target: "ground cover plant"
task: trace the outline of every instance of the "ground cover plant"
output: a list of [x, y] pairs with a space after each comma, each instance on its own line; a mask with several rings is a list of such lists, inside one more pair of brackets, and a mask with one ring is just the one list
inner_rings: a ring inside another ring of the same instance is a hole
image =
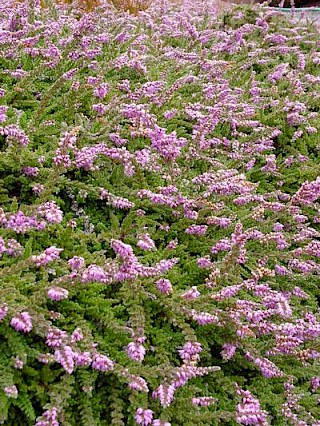
[[319, 335], [320, 180], [319, 175], [319, 32], [307, 23], [294, 24], [266, 7], [239, 7], [218, 17], [213, 4], [195, 1], [174, 6], [162, 1], [136, 16], [119, 13], [107, 5], [83, 16], [75, 9], [52, 6], [44, 10], [29, 2], [13, 5], [11, 0], [0, 5], [0, 226], [1, 275], [0, 298], [0, 420], [5, 425], [155, 425], [320, 425]]

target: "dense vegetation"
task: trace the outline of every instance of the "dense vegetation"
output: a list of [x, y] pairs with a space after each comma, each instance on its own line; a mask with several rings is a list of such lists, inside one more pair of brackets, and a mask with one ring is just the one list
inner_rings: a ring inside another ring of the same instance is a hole
[[117, 13], [108, 6], [83, 16], [73, 9], [54, 8], [42, 10], [27, 3], [14, 5], [9, 0], [0, 5], [0, 230], [1, 275], [0, 296], [0, 418], [3, 424], [49, 426], [155, 425], [320, 425], [319, 324], [320, 191], [319, 162], [320, 57], [318, 29], [306, 23], [293, 24], [269, 8], [238, 8], [217, 17], [209, 3], [192, 1], [175, 8], [163, 2], [136, 17]]

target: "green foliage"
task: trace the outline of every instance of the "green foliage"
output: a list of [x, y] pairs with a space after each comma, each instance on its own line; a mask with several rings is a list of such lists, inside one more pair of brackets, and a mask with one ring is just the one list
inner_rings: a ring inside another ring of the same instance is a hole
[[[313, 351], [316, 341], [304, 341], [297, 357], [275, 355], [271, 359], [285, 374], [268, 380], [249, 359], [248, 352], [260, 358], [275, 344], [273, 335], [255, 333], [239, 338], [237, 323], [230, 319], [239, 299], [258, 304], [258, 296], [245, 288], [235, 295], [219, 300], [211, 297], [214, 293], [252, 278], [263, 262], [272, 272], [277, 264], [287, 264], [293, 255], [289, 250], [279, 251], [275, 240], [249, 240], [246, 245], [248, 260], [243, 264], [237, 261], [238, 252], [210, 254], [211, 248], [220, 240], [232, 237], [237, 224], [242, 223], [246, 231], [261, 228], [265, 235], [271, 236], [276, 222], [287, 224], [283, 234], [290, 242], [292, 251], [300, 247], [300, 241], [294, 239], [301, 229], [294, 220], [288, 206], [278, 211], [266, 208], [259, 220], [259, 201], [236, 205], [234, 194], [206, 194], [191, 181], [203, 173], [233, 170], [246, 176], [246, 185], [257, 184], [256, 195], [269, 195], [270, 202], [279, 202], [278, 191], [291, 197], [306, 181], [314, 181], [320, 173], [318, 133], [308, 133], [305, 125], [289, 124], [284, 106], [289, 102], [302, 102], [307, 106], [308, 124], [319, 130], [319, 98], [310, 94], [315, 85], [314, 81], [299, 95], [288, 78], [274, 84], [267, 78], [275, 67], [285, 61], [300, 77], [295, 49], [276, 56], [258, 26], [244, 35], [246, 43], [260, 49], [260, 53], [249, 58], [250, 49], [245, 45], [234, 51], [222, 50], [212, 54], [219, 41], [219, 31], [233, 32], [247, 24], [255, 25], [262, 11], [242, 6], [216, 20], [202, 15], [195, 24], [204, 38], [194, 38], [185, 30], [183, 20], [177, 26], [176, 35], [170, 31], [161, 17], [154, 19], [155, 28], [163, 24], [163, 34], [158, 38], [143, 16], [132, 21], [106, 13], [106, 21], [89, 16], [59, 26], [55, 15], [40, 16], [47, 33], [32, 27], [27, 36], [40, 35], [34, 46], [42, 52], [34, 58], [19, 42], [15, 47], [17, 56], [4, 55], [1, 59], [0, 87], [7, 91], [0, 103], [9, 107], [5, 125], [16, 124], [27, 133], [31, 142], [24, 147], [0, 134], [0, 203], [6, 216], [22, 211], [29, 218], [45, 203], [53, 200], [64, 214], [60, 224], [47, 221], [45, 230], [34, 229], [18, 232], [2, 223], [1, 236], [7, 245], [11, 238], [21, 245], [22, 252], [14, 256], [4, 253], [0, 260], [0, 308], [6, 302], [10, 311], [0, 324], [0, 422], [9, 426], [32, 425], [45, 410], [58, 407], [58, 419], [62, 426], [132, 426], [137, 407], [151, 408], [162, 421], [170, 421], [173, 426], [236, 424], [235, 382], [258, 396], [262, 407], [272, 416], [272, 424], [281, 426], [289, 423], [280, 413], [286, 400], [282, 385], [292, 376], [302, 397], [299, 404], [316, 418], [320, 415], [316, 394], [310, 393], [310, 379], [318, 375], [319, 361], [311, 359], [302, 364], [303, 350]], [[71, 278], [67, 260], [80, 255], [87, 265], [97, 265], [109, 272], [119, 260], [110, 244], [113, 238], [131, 245], [140, 263], [148, 268], [166, 259], [179, 258], [179, 263], [163, 275], [172, 282], [173, 290], [169, 296], [158, 290], [155, 275], [108, 283]], [[226, 104], [217, 123], [206, 135], [205, 141], [225, 141], [200, 150], [195, 130], [199, 124], [186, 109], [200, 103], [199, 114], [210, 115], [218, 101], [219, 90], [211, 97], [204, 92], [212, 82], [219, 88], [223, 79], [229, 82], [230, 93], [238, 88], [239, 105], [253, 102], [249, 90], [253, 77], [262, 89], [263, 99], [250, 118], [261, 123], [259, 137], [274, 144], [264, 151], [249, 152], [258, 137], [253, 125], [245, 121], [238, 126], [235, 137], [230, 118], [238, 113]], [[143, 105], [169, 133], [188, 141], [176, 163], [157, 155], [147, 166], [138, 162], [136, 153], [150, 146], [150, 138], [122, 114], [122, 108], [132, 101]], [[104, 372], [81, 366], [69, 375], [53, 357], [56, 350], [46, 343], [47, 332], [54, 326], [70, 335], [79, 327], [84, 337], [75, 347], [79, 352], [96, 351], [109, 356], [116, 364], [113, 372]], [[132, 176], [126, 172], [121, 156], [115, 160], [100, 153], [93, 161], [94, 167], [74, 166], [74, 150], [70, 167], [55, 164], [54, 158], [64, 135], [76, 135], [76, 149], [85, 151], [101, 143], [112, 149], [111, 134], [117, 132], [128, 141], [126, 148], [135, 169]], [[182, 362], [177, 351], [190, 341], [202, 343], [200, 367], [218, 366], [220, 371], [190, 380], [187, 386], [177, 389], [173, 403], [165, 408], [150, 395], [161, 384], [170, 382]], [[310, 296], [305, 300], [292, 295], [293, 321], [310, 312], [317, 313], [319, 301], [317, 273], [306, 275], [295, 272], [291, 276], [263, 275], [258, 279], [276, 292], [292, 292], [297, 285]], [[182, 197], [193, 202], [199, 214], [196, 224], [204, 226], [211, 214], [231, 218], [231, 228], [210, 225], [204, 238], [184, 232], [196, 221], [187, 217], [182, 207], [157, 204], [138, 194], [141, 188], [159, 194], [160, 187], [176, 185]], [[319, 75], [311, 58], [318, 36], [313, 29], [302, 27], [299, 48], [307, 58], [304, 74]], [[94, 84], [88, 83], [88, 76], [108, 82], [110, 89], [103, 101], [107, 111], [100, 115], [91, 107], [100, 100], [93, 96]], [[128, 357], [125, 349], [135, 335], [146, 336], [144, 363], [137, 363]], [[281, 17], [263, 12], [271, 33], [293, 34], [294, 26]], [[12, 329], [10, 319], [24, 310], [32, 314], [33, 330], [25, 334]], [[47, 266], [37, 267], [33, 259], [50, 246], [63, 248], [61, 255]], [[224, 321], [219, 324], [199, 325], [190, 313], [194, 312], [219, 312]], [[154, 98], [139, 94], [144, 83], [163, 80], [163, 87]], [[198, 268], [197, 259], [209, 255], [221, 274], [215, 281], [208, 269]], [[45, 54], [46, 43], [59, 45], [61, 56], [57, 64], [48, 64]], [[136, 243], [147, 228], [158, 250], [143, 251]], [[129, 388], [130, 375], [140, 376], [148, 382], [150, 394]], [[48, 289], [59, 285], [68, 290], [68, 299], [57, 301], [48, 298]], [[207, 409], [191, 404], [193, 396], [214, 396], [218, 401]], [[236, 354], [228, 361], [220, 356], [224, 343], [238, 343]], [[303, 206], [303, 212], [313, 230], [320, 231], [319, 224], [310, 222], [317, 214], [313, 206]], [[263, 171], [267, 155], [276, 155], [277, 173]], [[186, 301], [181, 295], [195, 285], [202, 294], [197, 298]], [[111, 202], [119, 197], [135, 204], [132, 208], [118, 208]], [[19, 390], [17, 398], [7, 397], [3, 389], [15, 385]], [[29, 74], [19, 80], [6, 71], [20, 68]], [[95, 57], [74, 54], [86, 52], [86, 42], [92, 49], [101, 48]], [[122, 80], [130, 80], [130, 96], [118, 88]], [[25, 167], [39, 167], [36, 177], [22, 172]], [[137, 61], [121, 65], [122, 58], [133, 57], [140, 50]], [[275, 315], [271, 324], [278, 325], [287, 320]], [[246, 166], [251, 157], [257, 160], [250, 171]], [[106, 34], [106, 42], [98, 42], [93, 38]], [[163, 114], [176, 109], [175, 115], [168, 119]], [[167, 246], [174, 239], [179, 243], [174, 249]], [[33, 189], [35, 184], [44, 186], [38, 194]], [[294, 140], [295, 132], [303, 129], [303, 135]], [[16, 359], [23, 361], [23, 368], [15, 367]], [[60, 27], [60, 32], [50, 31], [51, 25]], [[72, 78], [64, 75], [77, 67]], [[310, 261], [310, 256], [302, 253], [302, 260]], [[272, 135], [274, 129], [281, 129], [282, 134]], [[294, 160], [291, 167], [286, 166], [290, 157]], [[206, 74], [207, 64], [214, 69]], [[109, 194], [101, 197], [102, 189]], [[242, 318], [245, 325], [251, 322]]]

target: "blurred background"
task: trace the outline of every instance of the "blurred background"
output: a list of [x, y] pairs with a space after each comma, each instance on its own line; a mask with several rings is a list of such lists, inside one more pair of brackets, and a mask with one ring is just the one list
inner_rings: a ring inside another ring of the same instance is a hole
[[[65, 4], [72, 4], [78, 7], [83, 10], [92, 10], [106, 2], [103, 0], [40, 0], [41, 6], [45, 6], [52, 1], [56, 3]], [[129, 10], [129, 12], [132, 7], [134, 9], [145, 10], [151, 5], [152, 0], [109, 0], [113, 5], [120, 10]], [[320, 5], [320, 0], [271, 0], [268, 2], [270, 6], [275, 6], [290, 7], [294, 5], [296, 7], [311, 7]], [[228, 6], [234, 4], [245, 4], [262, 3], [264, 0], [216, 0], [215, 2], [223, 9]], [[38, 0], [32, 0], [36, 2]]]

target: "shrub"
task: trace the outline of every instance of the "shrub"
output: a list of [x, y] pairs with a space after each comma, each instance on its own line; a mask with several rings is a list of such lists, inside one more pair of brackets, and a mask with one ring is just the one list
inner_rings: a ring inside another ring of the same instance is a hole
[[319, 414], [319, 342], [320, 330], [318, 306], [319, 259], [319, 163], [317, 135], [319, 118], [317, 31], [307, 24], [297, 27], [267, 8], [237, 8], [217, 18], [207, 4], [199, 3], [176, 9], [163, 3], [138, 16], [116, 15], [110, 7], [81, 17], [59, 6], [46, 11], [32, 8], [25, 3], [9, 9], [9, 4], [2, 7], [0, 95], [1, 281], [0, 293], [1, 373], [0, 413], [2, 422], [9, 425], [170, 425], [299, 424], [316, 425]]

